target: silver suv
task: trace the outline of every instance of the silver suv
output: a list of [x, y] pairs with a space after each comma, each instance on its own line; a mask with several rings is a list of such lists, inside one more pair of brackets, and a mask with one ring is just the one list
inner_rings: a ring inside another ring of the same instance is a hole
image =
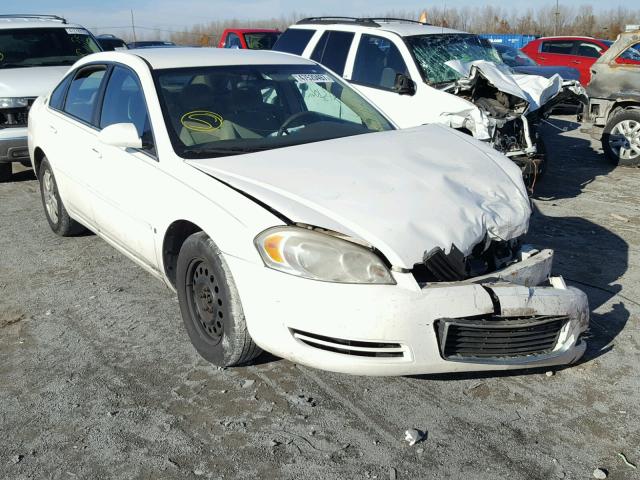
[[48, 15], [0, 15], [0, 182], [10, 180], [12, 172], [12, 162], [18, 162], [30, 165], [27, 143], [27, 123], [29, 109], [35, 99], [51, 90], [60, 80], [72, 64], [82, 57], [101, 50], [91, 33], [81, 26], [67, 23], [64, 18]]

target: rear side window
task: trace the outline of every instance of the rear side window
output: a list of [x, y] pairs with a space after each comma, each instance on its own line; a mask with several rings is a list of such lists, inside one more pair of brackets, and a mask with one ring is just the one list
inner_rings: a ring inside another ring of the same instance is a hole
[[395, 84], [397, 74], [403, 74], [408, 76], [408, 70], [404, 61], [397, 47], [389, 40], [385, 38], [364, 34], [361, 38], [358, 48], [352, 78], [352, 82], [383, 89], [392, 90]]
[[91, 66], [80, 70], [71, 81], [65, 102], [64, 111], [69, 114], [87, 123], [92, 123], [93, 116], [99, 92], [106, 70], [106, 66]]
[[312, 59], [322, 64], [342, 76], [344, 72], [348, 54], [355, 34], [351, 32], [327, 31], [322, 36], [311, 56]]
[[603, 48], [596, 44], [589, 42], [580, 42], [578, 45], [577, 55], [587, 57], [596, 58], [600, 58]]
[[572, 54], [574, 43], [573, 41], [546, 41], [542, 43], [541, 51], [542, 53], [559, 54], [565, 54], [569, 55]]
[[628, 48], [626, 51], [625, 51], [616, 59], [616, 63], [620, 64], [635, 65], [640, 65], [640, 42]]
[[124, 123], [130, 123], [134, 124], [143, 142], [143, 149], [154, 152], [153, 141], [148, 112], [142, 88], [136, 75], [127, 68], [116, 66], [110, 76], [105, 92], [99, 125], [101, 129], [113, 124]]
[[66, 91], [74, 75], [69, 75], [55, 88], [50, 97], [49, 106], [57, 110], [62, 110]]
[[275, 44], [273, 50], [290, 53], [297, 55], [301, 55], [305, 49], [316, 30], [306, 29], [295, 29], [287, 29], [279, 38]]

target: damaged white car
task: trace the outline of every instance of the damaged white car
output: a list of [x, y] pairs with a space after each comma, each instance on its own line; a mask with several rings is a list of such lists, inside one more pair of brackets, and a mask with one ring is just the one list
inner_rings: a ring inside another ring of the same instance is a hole
[[193, 345], [205, 359], [222, 366], [246, 364], [264, 350], [302, 364], [351, 374], [394, 375], [549, 366], [575, 362], [587, 348], [581, 337], [590, 322], [586, 296], [550, 274], [554, 252], [520, 244], [529, 224], [530, 205], [519, 169], [503, 155], [461, 133], [436, 124], [398, 131], [389, 120], [343, 81], [312, 61], [279, 53], [209, 49], [150, 49], [95, 54], [81, 60], [49, 96], [36, 100], [29, 117], [29, 146], [34, 169], [40, 181], [44, 209], [50, 226], [58, 235], [72, 235], [86, 226], [177, 291], [183, 321]]
[[489, 144], [509, 157], [521, 167], [526, 184], [532, 188], [544, 167], [544, 146], [537, 130], [540, 121], [557, 105], [577, 101], [584, 103], [584, 88], [576, 81], [564, 82], [559, 75], [548, 78], [531, 75], [516, 74], [506, 65], [490, 43], [476, 35], [408, 20], [334, 17], [316, 17], [302, 20], [285, 31], [274, 46], [274, 50], [297, 54], [319, 62], [347, 80], [383, 111], [402, 129], [429, 123], [441, 123], [469, 134]]

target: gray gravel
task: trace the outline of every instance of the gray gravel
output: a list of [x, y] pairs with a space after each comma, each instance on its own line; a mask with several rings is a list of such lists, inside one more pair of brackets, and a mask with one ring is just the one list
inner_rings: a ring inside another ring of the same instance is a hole
[[[551, 158], [548, 174], [539, 184], [531, 240], [557, 249], [556, 271], [587, 292], [594, 311], [589, 349], [583, 362], [547, 376], [545, 370], [504, 374], [443, 375], [408, 378], [353, 377], [305, 368], [265, 354], [254, 367], [218, 370], [196, 356], [183, 329], [175, 296], [162, 285], [95, 236], [66, 239], [56, 237], [49, 229], [41, 209], [37, 183], [26, 171], [15, 176], [15, 182], [0, 186], [0, 478], [175, 478], [338, 479], [393, 478], [508, 479], [592, 478], [595, 468], [607, 469], [609, 480], [640, 478], [617, 454], [621, 451], [631, 463], [640, 463], [639, 303], [640, 265], [640, 170], [609, 167], [598, 148], [565, 117], [552, 122], [571, 129], [566, 133], [545, 129]], [[427, 440], [412, 448], [404, 440], [404, 431], [413, 428], [429, 432]]]

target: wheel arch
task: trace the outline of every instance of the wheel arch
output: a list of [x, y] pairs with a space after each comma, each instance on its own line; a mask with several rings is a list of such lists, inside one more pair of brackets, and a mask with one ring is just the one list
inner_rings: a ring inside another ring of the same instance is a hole
[[45, 153], [44, 152], [40, 147], [36, 147], [34, 150], [33, 166], [35, 175], [38, 179], [39, 178], [39, 174], [40, 168], [42, 162], [45, 157]]
[[165, 232], [162, 245], [162, 262], [165, 276], [174, 288], [176, 284], [176, 277], [178, 256], [181, 248], [187, 238], [197, 232], [205, 230], [198, 225], [188, 220], [182, 219], [171, 223]]
[[614, 103], [611, 108], [608, 115], [607, 120], [607, 124], [614, 116], [623, 111], [628, 110], [640, 109], [640, 103], [636, 100], [622, 100]]

